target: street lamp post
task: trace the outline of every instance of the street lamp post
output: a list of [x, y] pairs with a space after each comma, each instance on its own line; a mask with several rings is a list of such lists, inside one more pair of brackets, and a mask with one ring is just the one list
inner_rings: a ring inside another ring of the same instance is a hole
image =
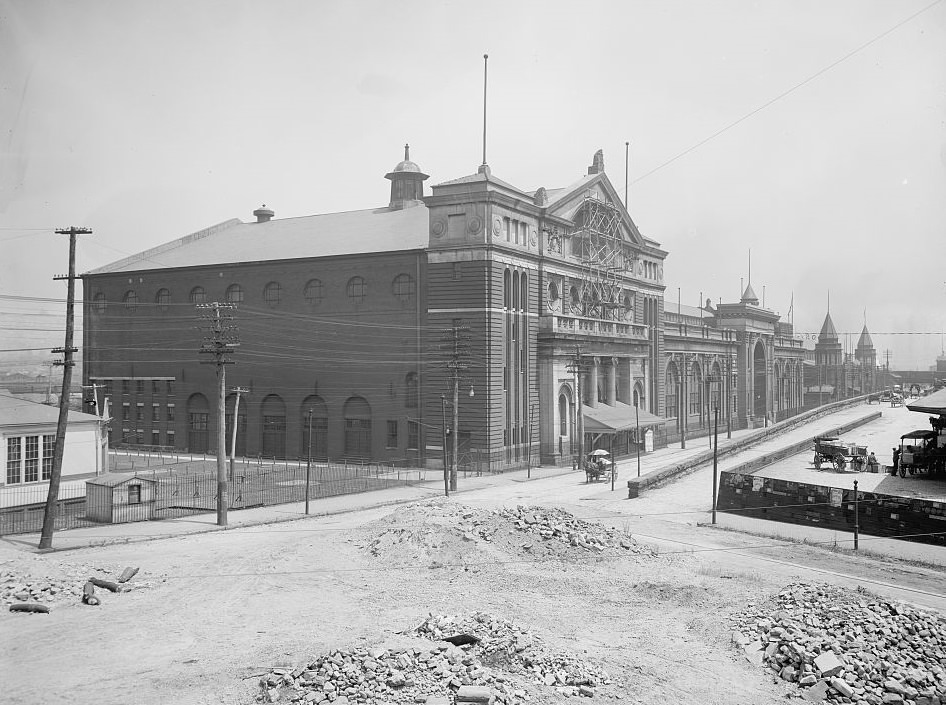
[[313, 410], [310, 408], [307, 415], [307, 454], [306, 475], [305, 498], [305, 514], [309, 516], [310, 510], [310, 482], [311, 460], [312, 419]]
[[442, 448], [443, 464], [444, 484], [445, 496], [449, 496], [450, 486], [450, 480], [447, 449], [446, 413], [445, 415], [446, 400], [445, 395], [441, 394], [442, 414]]
[[639, 420], [639, 398], [635, 400], [635, 412], [636, 434], [637, 460], [637, 476], [640, 477], [641, 473], [641, 469], [640, 448], [641, 442]]

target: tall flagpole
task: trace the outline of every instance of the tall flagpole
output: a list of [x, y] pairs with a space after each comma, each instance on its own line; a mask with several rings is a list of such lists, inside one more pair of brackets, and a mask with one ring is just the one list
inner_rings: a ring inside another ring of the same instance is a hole
[[484, 89], [483, 112], [483, 150], [482, 165], [487, 166], [487, 156], [486, 152], [487, 138], [487, 82], [488, 60], [488, 54], [484, 54]]

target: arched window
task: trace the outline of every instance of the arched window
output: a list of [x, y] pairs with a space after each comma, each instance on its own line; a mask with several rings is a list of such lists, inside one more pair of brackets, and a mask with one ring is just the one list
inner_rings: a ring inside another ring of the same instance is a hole
[[189, 293], [189, 302], [193, 304], [199, 304], [206, 303], [207, 299], [207, 294], [203, 287], [199, 286], [194, 286]]
[[166, 288], [160, 288], [155, 295], [155, 304], [161, 312], [167, 312], [170, 305], [170, 291]]
[[204, 453], [209, 449], [210, 427], [210, 421], [209, 404], [206, 396], [198, 392], [189, 397], [187, 403], [188, 425], [188, 451], [192, 453]]
[[397, 275], [392, 282], [392, 291], [396, 298], [403, 304], [407, 304], [413, 302], [416, 294], [416, 285], [414, 279], [408, 274], [403, 273]]
[[349, 279], [346, 288], [346, 292], [349, 299], [356, 304], [361, 303], [364, 301], [367, 295], [367, 281], [362, 277], [356, 276]]
[[371, 407], [363, 397], [351, 397], [345, 402], [344, 411], [345, 434], [344, 439], [345, 455], [348, 457], [369, 458], [371, 454]]
[[559, 436], [567, 436], [569, 435], [568, 431], [570, 418], [570, 408], [569, 399], [563, 392], [559, 397]]
[[244, 293], [242, 287], [238, 284], [231, 284], [226, 291], [226, 300], [230, 303], [242, 303], [244, 300]]
[[512, 309], [517, 311], [520, 307], [520, 289], [519, 285], [520, 275], [518, 272], [513, 272], [512, 277]]
[[678, 398], [680, 379], [675, 363], [671, 362], [667, 367], [665, 381], [665, 415], [670, 418], [674, 418], [679, 417]]
[[326, 403], [322, 398], [316, 395], [311, 395], [304, 400], [300, 408], [302, 435], [301, 457], [308, 458], [310, 453], [312, 458], [318, 460], [327, 460], [328, 456], [327, 444], [328, 432], [328, 415]]
[[560, 298], [559, 291], [558, 287], [554, 281], [550, 281], [547, 286], [547, 290], [548, 304], [549, 308], [554, 308]]
[[570, 299], [571, 307], [574, 312], [577, 312], [581, 310], [581, 299], [579, 290], [577, 286], [572, 286], [570, 289]]
[[527, 311], [528, 309], [528, 273], [522, 273], [520, 279], [520, 295], [519, 299], [520, 303], [520, 310]]
[[512, 276], [510, 270], [506, 269], [504, 272], [503, 301], [504, 308], [508, 310], [511, 306], [511, 278]]
[[104, 293], [100, 292], [94, 295], [93, 302], [93, 310], [97, 313], [105, 313], [107, 304], [106, 299]]
[[138, 296], [135, 290], [128, 290], [123, 297], [123, 303], [126, 309], [132, 312], [136, 311], [139, 303]]
[[323, 285], [320, 279], [315, 278], [309, 280], [306, 284], [304, 290], [304, 298], [307, 304], [314, 306], [319, 305], [323, 299]]
[[263, 298], [269, 307], [276, 307], [281, 303], [282, 295], [282, 288], [280, 282], [272, 281], [265, 285], [263, 292]]
[[262, 445], [261, 451], [263, 456], [279, 458], [285, 458], [286, 424], [286, 408], [282, 398], [272, 393], [264, 398], [261, 410], [261, 427]]

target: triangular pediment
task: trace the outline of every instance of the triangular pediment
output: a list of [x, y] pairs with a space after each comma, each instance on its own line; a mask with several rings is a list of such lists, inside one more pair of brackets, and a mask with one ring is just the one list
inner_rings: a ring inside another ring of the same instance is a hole
[[546, 213], [551, 216], [574, 222], [581, 219], [581, 210], [587, 206], [590, 199], [614, 211], [616, 220], [615, 231], [625, 241], [640, 246], [645, 246], [645, 240], [624, 205], [621, 197], [604, 172], [589, 175], [565, 188], [552, 191], [549, 195], [549, 201], [546, 205]]

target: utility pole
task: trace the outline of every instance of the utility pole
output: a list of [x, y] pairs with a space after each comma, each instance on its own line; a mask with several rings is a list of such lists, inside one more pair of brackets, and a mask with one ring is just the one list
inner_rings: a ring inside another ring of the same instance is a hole
[[229, 463], [229, 481], [233, 483], [234, 475], [234, 465], [236, 438], [239, 422], [239, 411], [241, 394], [248, 394], [250, 389], [242, 387], [236, 387], [230, 390], [236, 394], [233, 421], [233, 425], [231, 433], [231, 445]]
[[305, 514], [309, 516], [310, 504], [310, 482], [311, 460], [311, 450], [312, 416], [313, 411], [310, 407], [307, 414], [307, 427], [308, 431], [307, 448], [306, 478], [305, 497]]
[[[460, 370], [469, 367], [465, 360], [468, 346], [465, 339], [465, 335], [468, 329], [460, 325], [460, 319], [455, 319], [453, 324], [449, 343], [444, 344], [450, 346], [451, 350], [447, 366], [450, 371], [452, 390], [452, 439], [451, 466], [449, 478], [450, 490], [456, 492], [458, 484], [458, 457], [459, 435], [458, 431], [459, 409], [459, 396]], [[470, 396], [475, 395], [471, 384]], [[460, 338], [463, 333], [464, 338]]]
[[450, 489], [449, 474], [450, 476], [447, 451], [447, 441], [446, 418], [445, 410], [446, 402], [445, 396], [441, 393], [442, 417], [442, 449], [444, 473], [444, 484], [445, 496], [449, 496]]
[[229, 312], [235, 308], [234, 304], [214, 302], [207, 304], [198, 304], [197, 308], [205, 312], [201, 317], [209, 320], [209, 335], [205, 335], [199, 353], [213, 356], [212, 360], [202, 361], [202, 364], [213, 364], [216, 368], [218, 394], [217, 405], [217, 526], [227, 526], [227, 514], [229, 499], [227, 471], [226, 437], [225, 430], [226, 365], [234, 363], [228, 357], [239, 343], [232, 334], [233, 326], [229, 324], [233, 317]]
[[54, 280], [67, 279], [67, 300], [65, 342], [64, 347], [53, 349], [53, 354], [62, 353], [63, 378], [61, 395], [59, 401], [59, 412], [53, 462], [50, 478], [39, 545], [40, 549], [51, 548], [56, 516], [66, 432], [68, 421], [68, 411], [72, 372], [74, 366], [73, 355], [78, 350], [73, 346], [74, 334], [75, 263], [76, 238], [80, 234], [91, 234], [91, 229], [71, 227], [67, 229], [57, 229], [56, 234], [69, 234], [69, 268], [67, 277], [57, 276]]

